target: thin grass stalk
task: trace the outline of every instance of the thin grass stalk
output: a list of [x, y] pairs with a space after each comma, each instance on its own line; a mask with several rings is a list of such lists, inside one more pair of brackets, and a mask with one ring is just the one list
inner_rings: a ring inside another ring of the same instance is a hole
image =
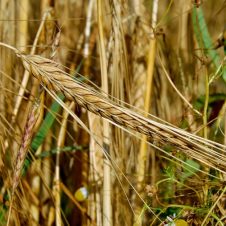
[[[143, 116], [148, 118], [148, 113], [150, 109], [151, 103], [152, 97], [151, 99], [152, 93], [153, 80], [154, 72], [155, 59], [156, 49], [156, 39], [154, 33], [154, 31], [156, 27], [157, 20], [158, 4], [158, 0], [154, 0], [156, 1], [153, 1], [152, 20], [152, 29], [148, 54], [148, 61], [146, 81], [146, 90], [145, 94], [144, 111], [147, 113]], [[148, 148], [147, 143], [147, 139], [148, 139], [146, 135], [142, 135], [142, 139], [141, 141], [138, 159], [138, 190], [140, 190], [143, 183], [145, 179], [146, 168], [147, 162], [147, 150]], [[154, 150], [152, 150], [151, 159], [151, 165], [152, 169], [151, 172], [152, 176], [152, 180], [151, 183], [154, 184], [155, 178], [154, 173], [155, 175], [155, 155]], [[142, 223], [142, 218], [138, 217], [135, 225], [141, 225]], [[143, 210], [139, 210], [138, 213], [141, 214]]]
[[[7, 110], [7, 100], [12, 100], [10, 104], [10, 106], [12, 105], [13, 101], [13, 95], [7, 96], [7, 92], [4, 88], [11, 90], [13, 89], [12, 78], [10, 79], [10, 75], [12, 77], [13, 77], [14, 73], [14, 68], [13, 70], [12, 66], [14, 63], [14, 59], [11, 54], [7, 49], [2, 49], [1, 47], [0, 51], [1, 57], [0, 63], [0, 67], [1, 73], [7, 73], [9, 76], [7, 77], [0, 75], [1, 90], [0, 95], [0, 111], [3, 116], [6, 117], [9, 110], [8, 108]], [[11, 45], [15, 46], [16, 42], [16, 2], [14, 1], [1, 1], [0, 4], [0, 15], [3, 20], [0, 21], [0, 40], [6, 42]], [[14, 20], [12, 21], [9, 20]]]
[[17, 27], [18, 31], [17, 32], [17, 48], [22, 52], [26, 52], [27, 39], [28, 35], [28, 19], [29, 1], [27, 0], [23, 0], [23, 1], [19, 3], [18, 1], [17, 5], [18, 3], [18, 13], [19, 15]]
[[208, 114], [207, 116], [208, 112], [209, 98], [209, 78], [207, 68], [205, 70], [205, 100], [203, 114], [203, 137], [206, 139], [208, 139], [208, 129], [207, 124]]
[[[142, 111], [144, 108], [145, 95], [145, 91], [147, 84], [147, 75], [148, 55], [150, 48], [150, 37], [151, 29], [147, 31], [145, 25], [150, 23], [147, 19], [145, 23], [140, 20], [140, 16], [146, 14], [145, 5], [144, 1], [133, 1], [133, 9], [137, 16], [134, 19], [134, 27], [131, 46], [132, 46], [132, 51], [131, 58], [128, 54], [128, 61], [133, 63], [130, 65], [132, 74], [130, 91], [131, 99], [130, 103], [138, 109]], [[127, 172], [133, 174], [135, 168], [136, 176], [136, 181], [139, 182], [137, 175], [144, 174], [143, 170], [140, 170], [140, 166], [139, 162], [143, 160], [139, 160], [140, 152], [140, 147], [141, 141], [139, 135], [136, 138], [132, 133], [130, 137], [125, 133], [127, 136], [128, 152], [131, 160], [126, 162]], [[133, 193], [131, 197], [133, 208], [134, 209], [131, 215], [131, 223], [129, 224], [135, 223], [136, 218], [138, 218], [142, 209], [140, 199]], [[140, 194], [144, 197], [141, 189], [142, 185], [141, 183], [137, 183], [136, 188]], [[138, 59], [146, 59], [145, 64]], [[140, 114], [145, 115], [145, 113], [143, 112]]]
[[[12, 122], [14, 123], [17, 117], [18, 112], [24, 95], [26, 89], [30, 76], [29, 72], [25, 70], [19, 91], [17, 97], [15, 106], [13, 112]], [[51, 10], [47, 10], [44, 14], [42, 18], [42, 20], [38, 30], [34, 41], [30, 52], [31, 55], [35, 54], [36, 49], [37, 47], [38, 41], [40, 36], [45, 22], [48, 15], [49, 15], [50, 11]]]
[[[111, 87], [110, 93], [115, 99], [117, 103], [124, 101], [126, 96], [128, 97], [128, 102], [130, 99], [130, 75], [128, 72], [128, 52], [127, 52], [125, 36], [126, 32], [126, 27], [123, 22], [123, 16], [126, 12], [125, 8], [126, 4], [122, 1], [118, 0], [110, 0], [110, 8], [112, 16], [110, 32], [110, 38], [108, 42], [108, 46], [107, 51], [109, 65], [108, 66], [109, 70], [108, 71]], [[128, 200], [127, 194], [128, 189], [127, 184], [123, 182], [119, 182], [117, 177], [112, 176], [112, 196], [116, 201], [112, 203], [114, 211], [112, 213], [112, 217], [114, 220], [114, 225], [120, 225], [122, 224], [131, 225], [131, 223], [133, 212], [128, 211], [124, 203], [120, 201], [121, 199], [121, 193], [118, 191], [122, 190]], [[112, 140], [111, 138], [112, 147], [111, 158], [118, 162], [118, 167], [124, 172], [126, 171], [128, 174], [128, 169], [126, 169], [129, 165], [130, 157], [128, 154], [130, 148], [126, 146], [126, 133], [121, 129], [117, 127], [112, 127], [111, 133]]]
[[[206, 67], [205, 67], [204, 71], [205, 75], [205, 98], [203, 114], [203, 137], [206, 139], [208, 139], [208, 121], [207, 123], [208, 117], [207, 113], [208, 115], [209, 98], [209, 80], [208, 71]], [[209, 192], [209, 187], [208, 183], [205, 183], [203, 187], [203, 201], [204, 205], [207, 205]], [[208, 173], [210, 169], [209, 167], [205, 167], [205, 171]], [[205, 222], [205, 219], [204, 220]]]
[[[149, 50], [148, 59], [147, 78], [146, 85], [147, 83], [146, 89], [145, 98], [144, 111], [147, 113], [143, 116], [145, 117], [148, 117], [148, 113], [150, 108], [152, 91], [152, 84], [154, 71], [155, 55], [156, 44], [156, 40], [155, 38], [151, 38]], [[138, 160], [139, 173], [138, 178], [138, 182], [141, 183], [144, 181], [145, 173], [145, 167], [147, 159], [147, 136], [143, 134], [140, 148]]]
[[[92, 184], [96, 183], [95, 184], [94, 192], [91, 193], [88, 198], [88, 208], [89, 214], [93, 220], [95, 219], [97, 225], [102, 225], [102, 221], [101, 200], [102, 193], [101, 189], [98, 189], [98, 188], [100, 184], [99, 182], [101, 178], [102, 181], [103, 175], [103, 163], [104, 157], [99, 146], [97, 145], [96, 140], [98, 140], [98, 143], [102, 143], [103, 137], [102, 131], [99, 129], [102, 128], [101, 118], [100, 118], [96, 115], [90, 112], [88, 112], [88, 117], [89, 127], [91, 134], [95, 134], [96, 137], [90, 136], [89, 151], [89, 160], [90, 164], [89, 175], [89, 182]], [[88, 225], [92, 225], [88, 220]], [[87, 70], [88, 72], [88, 67]]]
[[[56, 155], [55, 175], [54, 180], [53, 192], [55, 201], [55, 221], [57, 226], [61, 226], [62, 225], [61, 214], [61, 199], [60, 180], [60, 154], [59, 150], [64, 146], [66, 131], [68, 115], [69, 114], [65, 111], [63, 111], [62, 121], [58, 137], [57, 142], [57, 149], [58, 151]], [[52, 47], [52, 49], [51, 58], [57, 60], [58, 56], [57, 51], [57, 47], [59, 46], [60, 38], [60, 30], [56, 35], [53, 42]], [[48, 222], [50, 221], [51, 223], [52, 215], [53, 214], [49, 214], [48, 217]], [[69, 108], [75, 106], [73, 105], [71, 106], [69, 106]], [[52, 209], [50, 206], [50, 210]]]
[[184, 62], [188, 63], [189, 57], [188, 41], [189, 37], [188, 29], [189, 15], [190, 14], [186, 13], [190, 8], [191, 6], [191, 2], [187, 1], [185, 2], [182, 0], [180, 0], [179, 3], [179, 8], [181, 11], [181, 15], [179, 19], [179, 30], [178, 34], [179, 52], [178, 50], [179, 55], [181, 55], [184, 61]]
[[[101, 202], [101, 193], [98, 188], [100, 184], [101, 183], [98, 183], [103, 176], [103, 153], [102, 153], [100, 148], [97, 144], [95, 139], [91, 135], [90, 138], [90, 146], [89, 144], [90, 154], [89, 158], [90, 160], [90, 183], [95, 183], [95, 191], [89, 195], [89, 202], [88, 206], [89, 212], [90, 215], [93, 220], [95, 219], [98, 226], [102, 226]], [[98, 141], [98, 143], [102, 143], [102, 133], [99, 128], [102, 126], [101, 123], [101, 119], [96, 115], [90, 112], [88, 112], [89, 124], [89, 126], [91, 134], [95, 134]], [[91, 226], [93, 225], [89, 224], [87, 224]]]
[[[51, 158], [49, 157], [46, 158], [44, 158], [41, 162], [41, 168], [39, 169], [35, 169], [36, 171], [40, 170], [39, 175], [41, 179], [41, 185], [39, 197], [40, 197], [40, 202], [44, 204], [41, 206], [40, 212], [45, 219], [48, 219], [49, 215], [49, 212], [51, 205], [52, 207], [51, 203], [45, 201], [48, 200], [50, 192], [52, 192], [51, 189], [52, 182], [53, 180], [51, 170]], [[53, 133], [54, 132], [50, 131], [49, 132], [46, 136], [42, 146], [42, 153], [43, 151], [44, 150], [50, 150], [52, 147], [53, 137]]]
[[52, 0], [41, 0], [40, 5], [41, 13], [44, 13], [45, 10], [50, 7], [51, 1]]
[[[151, 34], [149, 49], [148, 54], [148, 63], [147, 72], [146, 89], [145, 96], [144, 111], [147, 113], [143, 116], [148, 117], [148, 111], [149, 113], [152, 97], [151, 99], [152, 93], [153, 80], [154, 72], [155, 59], [156, 49], [156, 39], [154, 33], [154, 31], [156, 27], [157, 20], [158, 4], [158, 0], [153, 1], [152, 20], [152, 28], [153, 30]], [[138, 182], [139, 184], [143, 182], [144, 181], [145, 173], [145, 167], [147, 160], [147, 136], [143, 134], [140, 148], [138, 160], [139, 173], [138, 174]], [[152, 161], [152, 174], [154, 174], [155, 165], [154, 167], [154, 161]], [[154, 157], [154, 153], [152, 150], [152, 160], [154, 160], [155, 156]], [[152, 181], [154, 184], [154, 176], [152, 176]]]
[[[31, 203], [30, 210], [31, 214], [34, 221], [33, 224], [34, 226], [38, 226], [38, 223], [40, 219], [40, 212], [39, 207], [40, 201], [38, 198], [38, 203], [36, 204]], [[41, 183], [41, 179], [39, 175], [36, 175], [32, 177], [31, 182], [31, 188], [34, 194], [38, 197], [40, 194]], [[34, 164], [32, 166], [32, 170], [35, 169], [33, 170], [41, 171], [41, 159], [37, 160], [36, 160]], [[40, 146], [36, 152], [37, 156], [39, 154], [41, 154], [42, 150], [42, 146]], [[37, 122], [38, 124], [38, 119]]]
[[47, 226], [51, 226], [54, 225], [55, 215], [55, 208], [51, 206], [49, 212], [48, 217]]
[[[104, 41], [105, 41], [103, 26], [104, 19], [103, 16], [103, 1], [99, 0], [97, 2], [97, 15], [98, 19], [99, 43], [100, 57], [101, 73], [101, 77], [102, 89], [107, 96], [108, 94], [108, 77], [107, 70], [106, 53]], [[105, 158], [104, 161], [104, 169], [103, 190], [103, 226], [111, 226], [112, 224], [112, 215], [111, 194], [111, 171], [110, 164], [109, 160]], [[109, 155], [110, 153], [109, 139], [110, 133], [110, 128], [109, 124], [110, 123], [105, 120], [103, 120], [103, 145], [108, 152]]]
[[[87, 10], [86, 23], [84, 32], [85, 40], [83, 52], [84, 58], [84, 75], [87, 76], [90, 74], [90, 63], [91, 59], [90, 58], [93, 47], [95, 40], [92, 40], [93, 36], [91, 32], [92, 24], [92, 19], [95, 0], [89, 0]], [[103, 159], [103, 155], [99, 148], [96, 144], [95, 139], [90, 135], [89, 148], [89, 183], [95, 183], [99, 180], [99, 176], [102, 177], [103, 175], [103, 170], [102, 165]], [[100, 226], [102, 225], [101, 202], [101, 195], [99, 189], [94, 189], [94, 192], [91, 193], [88, 198], [88, 213], [95, 223]], [[92, 134], [98, 134], [97, 137], [101, 137], [98, 139], [102, 139], [102, 135], [98, 133], [101, 133], [99, 129], [102, 126], [100, 120], [94, 113], [88, 112], [88, 116], [89, 128]], [[92, 225], [92, 221], [91, 223], [88, 219], [87, 226]], [[95, 186], [98, 187], [98, 184]]]
[[[54, 183], [55, 185], [53, 189], [55, 196], [55, 208], [56, 224], [57, 226], [61, 226], [62, 225], [61, 214], [61, 201], [60, 178], [60, 152], [58, 151], [56, 155], [55, 177], [55, 181]], [[69, 114], [67, 111], [63, 111], [61, 127], [59, 133], [59, 135], [57, 141], [57, 149], [59, 150], [64, 146], [65, 138], [67, 130], [67, 121]], [[70, 103], [72, 104], [66, 103], [66, 105], [70, 105], [67, 107], [70, 109], [72, 109], [75, 105], [75, 103], [74, 102]]]
[[193, 105], [189, 103], [189, 102], [184, 96], [177, 88], [171, 79], [161, 59], [161, 55], [159, 53], [158, 57], [160, 61], [160, 63], [164, 72], [164, 73], [166, 76], [169, 82], [178, 95], [184, 102], [187, 106], [188, 104], [188, 107], [192, 109], [194, 112], [200, 116], [202, 116], [202, 114], [192, 106]]
[[[186, 13], [191, 7], [191, 2], [187, 1], [180, 0], [179, 3], [179, 7], [181, 11], [181, 15], [179, 20], [179, 24], [178, 39], [179, 47], [177, 53], [178, 65], [180, 73], [180, 77], [182, 85], [183, 92], [186, 100], [190, 100], [194, 92], [195, 94], [195, 88], [196, 84], [193, 82], [192, 77], [193, 71], [194, 69], [187, 66], [188, 64], [192, 62], [192, 55], [190, 50], [189, 49], [189, 34], [191, 30], [191, 26], [189, 26], [189, 15], [190, 14]], [[185, 112], [187, 120], [188, 118], [188, 123], [190, 131], [195, 131], [196, 128], [195, 117], [191, 108], [190, 108]], [[183, 103], [184, 106], [186, 106], [186, 102], [185, 104]]]
[[[194, 7], [193, 10], [193, 25], [197, 40], [201, 48], [205, 48], [201, 50], [201, 57], [206, 57], [209, 53], [209, 55], [213, 61], [214, 62], [216, 68], [218, 66], [220, 61], [219, 57], [216, 52], [212, 48], [212, 43], [209, 35], [208, 32], [203, 13], [201, 7]], [[209, 78], [207, 65], [204, 65], [205, 83], [205, 98], [203, 114], [203, 136], [206, 140], [208, 137], [208, 129], [207, 125], [209, 100]], [[209, 186], [206, 182], [202, 188], [203, 190], [203, 201], [204, 205], [207, 205], [208, 198], [209, 192]], [[205, 171], [208, 173], [210, 169], [209, 167], [205, 167]]]
[[91, 23], [92, 15], [94, 4], [94, 0], [89, 0], [89, 2], [87, 10], [86, 24], [85, 29], [85, 41], [83, 53], [85, 58], [89, 57], [89, 55], [90, 43], [89, 43], [91, 31]]

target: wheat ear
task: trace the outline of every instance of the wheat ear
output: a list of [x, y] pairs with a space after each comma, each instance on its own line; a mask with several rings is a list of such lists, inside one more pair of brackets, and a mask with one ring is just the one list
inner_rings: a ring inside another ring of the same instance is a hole
[[38, 102], [35, 102], [30, 111], [28, 115], [27, 120], [22, 138], [21, 145], [19, 150], [16, 156], [15, 165], [13, 176], [12, 189], [11, 197], [11, 201], [9, 211], [7, 223], [7, 226], [9, 225], [10, 218], [12, 207], [14, 195], [16, 189], [19, 183], [21, 172], [30, 144], [32, 139], [33, 130], [38, 118], [39, 112], [39, 106]]
[[98, 115], [109, 120], [115, 124], [123, 127], [129, 128], [147, 136], [155, 145], [162, 146], [169, 144], [175, 146], [177, 149], [182, 151], [190, 157], [192, 157], [223, 172], [226, 165], [225, 146], [219, 144], [202, 138], [189, 133], [177, 128], [166, 125], [144, 117], [129, 109], [121, 106], [115, 103], [105, 96], [98, 93], [90, 87], [83, 83], [76, 81], [60, 68], [60, 65], [53, 61], [36, 55], [24, 55], [17, 52], [17, 54], [22, 60], [24, 67], [35, 77], [39, 80], [41, 84], [47, 86], [48, 89], [57, 92], [62, 92], [67, 99], [75, 101], [77, 104]]

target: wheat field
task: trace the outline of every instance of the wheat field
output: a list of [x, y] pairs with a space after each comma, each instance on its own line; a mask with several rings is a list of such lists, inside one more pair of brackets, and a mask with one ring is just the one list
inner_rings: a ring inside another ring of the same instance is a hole
[[15, 1], [1, 0], [0, 5], [0, 145], [0, 225], [32, 225], [113, 226], [118, 225], [147, 226], [226, 225], [226, 112], [226, 68], [225, 64], [226, 44], [226, 28], [225, 1], [201, 0], [177, 1], [143, 0], [96, 0], [19, 0]]

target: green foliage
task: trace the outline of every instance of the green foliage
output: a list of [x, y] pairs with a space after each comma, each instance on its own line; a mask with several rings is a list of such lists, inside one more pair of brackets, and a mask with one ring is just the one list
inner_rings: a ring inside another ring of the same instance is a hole
[[70, 152], [79, 151], [83, 151], [85, 147], [83, 146], [65, 146], [65, 147], [58, 149], [57, 148], [46, 151], [44, 151], [36, 157], [41, 158], [49, 157], [60, 152]]
[[[211, 94], [209, 97], [209, 106], [212, 106], [210, 105], [218, 101], [225, 101], [226, 99], [226, 94], [222, 93], [217, 93], [215, 94]], [[201, 96], [195, 101], [193, 106], [198, 110], [202, 110], [204, 106], [205, 100], [205, 96]]]
[[[195, 36], [198, 42], [200, 48], [203, 49], [205, 54], [210, 58], [214, 65], [216, 70], [218, 70], [219, 67], [221, 67], [221, 60], [219, 55], [215, 49], [211, 38], [209, 34], [208, 28], [206, 24], [205, 19], [202, 8], [200, 7], [194, 7], [192, 13], [193, 28], [194, 30]], [[224, 65], [221, 72], [222, 77], [226, 83], [226, 68]]]
[[8, 193], [5, 193], [3, 196], [1, 201], [3, 201], [3, 202], [0, 202], [0, 226], [5, 226], [6, 224], [6, 218], [5, 218], [7, 214], [8, 210], [7, 206], [4, 204], [4, 200], [5, 201], [7, 201], [8, 203], [9, 199]]
[[200, 165], [195, 161], [191, 159], [187, 159], [183, 165], [183, 171], [181, 177], [181, 181], [183, 182], [189, 177], [193, 176], [195, 173], [199, 171], [200, 167]]
[[2, 226], [6, 225], [6, 221], [5, 217], [7, 212], [2, 206], [1, 204], [0, 207], [0, 226]]

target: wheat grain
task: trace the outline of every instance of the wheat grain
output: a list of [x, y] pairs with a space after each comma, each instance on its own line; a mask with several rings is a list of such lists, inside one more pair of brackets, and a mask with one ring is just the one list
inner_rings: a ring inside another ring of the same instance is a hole
[[47, 86], [47, 88], [56, 92], [62, 92], [67, 99], [75, 101], [79, 105], [96, 114], [111, 121], [117, 125], [137, 131], [142, 134], [147, 135], [149, 139], [157, 145], [164, 146], [168, 144], [175, 146], [177, 149], [182, 151], [189, 156], [194, 158], [206, 164], [224, 172], [223, 168], [226, 166], [226, 157], [224, 151], [225, 147], [213, 142], [203, 139], [170, 126], [145, 118], [138, 114], [113, 102], [108, 98], [96, 92], [90, 87], [75, 80], [62, 70], [59, 64], [51, 60], [35, 55], [25, 55], [18, 53], [17, 54], [22, 60], [24, 67], [35, 77], [39, 80], [41, 84]]

